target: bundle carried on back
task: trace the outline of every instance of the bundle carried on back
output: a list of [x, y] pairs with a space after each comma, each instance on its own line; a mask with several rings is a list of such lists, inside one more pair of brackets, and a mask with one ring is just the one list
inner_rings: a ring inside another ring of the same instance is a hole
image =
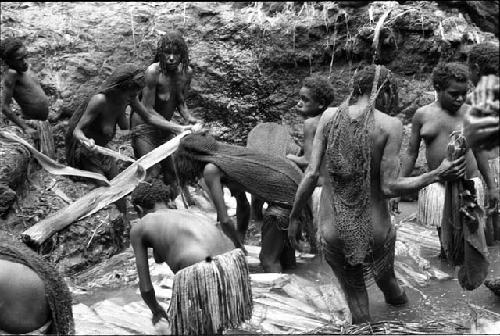
[[[448, 258], [455, 265], [461, 265], [458, 275], [459, 282], [462, 287], [467, 290], [472, 290], [480, 286], [486, 278], [489, 264], [487, 258], [488, 252], [484, 232], [484, 213], [477, 201], [477, 193], [472, 180], [467, 180], [463, 178], [446, 183], [446, 194], [442, 225], [442, 243]], [[465, 138], [459, 131], [451, 133], [448, 148], [448, 160], [455, 160], [464, 154], [467, 149]]]
[[[302, 173], [299, 168], [287, 159], [255, 151], [241, 146], [218, 143], [210, 134], [189, 134], [181, 140], [176, 156], [176, 163], [184, 156], [192, 160], [204, 163], [213, 163], [224, 172], [229, 179], [241, 185], [250, 193], [266, 201], [281, 204], [291, 207], [299, 184], [302, 178]], [[179, 175], [182, 179], [183, 170], [178, 166]]]
[[271, 122], [261, 123], [256, 126], [249, 132], [247, 140], [247, 148], [264, 153], [276, 156], [284, 157], [288, 154], [298, 155], [300, 151], [300, 147], [295, 143], [288, 130], [285, 126]]
[[170, 306], [168, 311], [172, 334], [179, 335], [201, 335], [221, 333], [228, 328], [235, 328], [245, 321], [251, 318], [253, 307], [251, 285], [245, 256], [241, 249], [235, 249], [206, 261], [202, 261], [181, 270], [174, 277], [173, 289]]
[[63, 335], [74, 334], [74, 325], [72, 307], [72, 300], [70, 292], [64, 281], [52, 265], [45, 261], [38, 255], [23, 244], [14, 240], [2, 233], [0, 247], [0, 258], [9, 261], [22, 264], [30, 268], [42, 279], [45, 284], [45, 290], [51, 313], [51, 323], [47, 333], [52, 334]]
[[[291, 136], [289, 130], [283, 125], [271, 122], [266, 123], [261, 123], [256, 126], [249, 132], [247, 140], [247, 148], [263, 153], [276, 157], [286, 158], [287, 154], [299, 155], [300, 149]], [[288, 228], [289, 215], [291, 210], [287, 208], [280, 208], [269, 204], [263, 218], [264, 222], [269, 221], [276, 221], [276, 225], [284, 231]], [[305, 234], [313, 253], [317, 252], [316, 236], [317, 230], [313, 223], [312, 216], [306, 215], [302, 217], [302, 230]], [[287, 238], [285, 244], [289, 244]]]

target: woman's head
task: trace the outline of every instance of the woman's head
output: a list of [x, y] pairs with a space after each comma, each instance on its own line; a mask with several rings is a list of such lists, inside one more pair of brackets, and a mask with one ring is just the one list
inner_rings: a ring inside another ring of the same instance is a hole
[[104, 82], [100, 87], [99, 92], [106, 94], [118, 91], [124, 92], [128, 92], [132, 96], [138, 94], [145, 84], [144, 73], [144, 69], [134, 64], [130, 63], [125, 63], [116, 68], [108, 78]]
[[179, 31], [171, 30], [161, 37], [157, 45], [157, 48], [155, 53], [154, 62], [159, 62], [161, 70], [164, 73], [176, 70], [179, 64], [181, 64], [184, 71], [189, 67], [189, 57], [187, 44]]
[[171, 201], [174, 194], [169, 186], [166, 186], [164, 182], [159, 179], [154, 178], [150, 180], [142, 182], [138, 185], [132, 193], [131, 196], [132, 203], [138, 212], [142, 213], [154, 210], [157, 203], [161, 203], [168, 204], [169, 201]]
[[373, 64], [365, 67], [358, 71], [356, 73], [353, 78], [353, 97], [359, 97], [365, 95], [370, 95], [372, 91], [377, 66], [380, 67], [380, 72], [377, 84], [378, 95], [375, 104], [375, 108], [385, 113], [392, 115], [397, 114], [398, 102], [398, 92], [397, 83], [391, 71], [384, 66], [377, 65]]
[[451, 62], [449, 63], [442, 63], [437, 65], [434, 70], [432, 77], [434, 89], [436, 90], [439, 102], [443, 108], [449, 111], [454, 112], [459, 110], [461, 106], [465, 103], [468, 85], [469, 74], [467, 68], [463, 63]]

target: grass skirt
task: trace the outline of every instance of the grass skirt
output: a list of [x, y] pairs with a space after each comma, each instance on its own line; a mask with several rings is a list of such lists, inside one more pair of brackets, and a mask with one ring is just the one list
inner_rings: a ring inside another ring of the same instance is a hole
[[[441, 223], [444, 209], [445, 199], [445, 185], [438, 182], [424, 188], [419, 191], [418, 199], [417, 216], [416, 216], [418, 224], [429, 227], [441, 227]], [[471, 179], [473, 180], [477, 191], [478, 203], [482, 208], [484, 205], [484, 187], [481, 178], [476, 177]]]
[[181, 270], [175, 274], [171, 302], [168, 313], [171, 325], [171, 332], [178, 335], [197, 334], [195, 335], [221, 333], [224, 329], [237, 327], [243, 322], [251, 318], [253, 305], [250, 279], [245, 256], [241, 249], [236, 249], [221, 255], [216, 256], [209, 261], [202, 261]]

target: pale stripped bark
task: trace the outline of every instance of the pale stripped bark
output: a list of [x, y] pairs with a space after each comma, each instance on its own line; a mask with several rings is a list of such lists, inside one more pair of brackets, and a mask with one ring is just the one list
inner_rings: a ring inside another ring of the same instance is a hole
[[93, 190], [79, 199], [47, 218], [34, 225], [22, 233], [22, 238], [25, 242], [37, 245], [41, 244], [51, 236], [77, 220], [88, 216], [98, 211], [107, 205], [116, 201], [125, 196], [134, 190], [140, 182], [144, 180], [146, 176], [146, 170], [167, 157], [176, 151], [179, 145], [181, 138], [190, 133], [189, 130], [177, 136], [171, 140], [156, 148], [136, 161], [118, 175], [111, 181], [109, 186], [100, 187]]

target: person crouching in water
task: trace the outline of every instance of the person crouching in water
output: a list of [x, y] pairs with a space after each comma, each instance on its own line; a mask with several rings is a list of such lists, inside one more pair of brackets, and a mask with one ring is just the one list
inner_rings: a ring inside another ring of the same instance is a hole
[[[445, 159], [437, 169], [417, 177], [399, 178], [399, 155], [402, 139], [402, 124], [400, 120], [389, 115], [397, 105], [397, 87], [390, 71], [384, 67], [372, 65], [364, 68], [354, 76], [352, 94], [341, 106], [327, 109], [321, 117], [314, 140], [310, 163], [306, 170], [304, 178], [298, 188], [290, 217], [288, 233], [292, 246], [296, 246], [296, 233], [300, 223], [300, 211], [311, 195], [321, 174], [324, 180], [321, 197], [319, 227], [323, 254], [339, 281], [346, 296], [354, 324], [370, 321], [367, 281], [375, 281], [384, 294], [386, 303], [399, 306], [407, 302], [407, 296], [395, 277], [394, 265], [396, 230], [390, 219], [388, 199], [417, 190], [431, 183], [463, 175], [465, 168], [465, 161], [462, 157], [451, 163]], [[355, 98], [354, 103], [350, 103], [350, 98]]]
[[[250, 213], [250, 206], [245, 193], [247, 192], [268, 204], [267, 208], [263, 214], [263, 220], [261, 242], [260, 261], [265, 272], [278, 272], [296, 267], [295, 251], [290, 245], [287, 238], [288, 219], [293, 201], [293, 197], [302, 178], [302, 173], [298, 167], [287, 158], [264, 153], [240, 146], [227, 144], [218, 141], [207, 133], [192, 133], [181, 139], [179, 147], [175, 155], [175, 161], [181, 185], [204, 179], [217, 212], [217, 218], [221, 225], [222, 230], [231, 238], [237, 247], [244, 249], [244, 242], [249, 223]], [[230, 189], [232, 195], [236, 200], [236, 227], [229, 216], [224, 200], [223, 187]], [[311, 225], [312, 219], [310, 207], [306, 207], [301, 214], [301, 224]], [[302, 229], [296, 233], [302, 234]]]
[[[251, 318], [252, 310], [252, 295], [247, 263], [243, 251], [235, 248], [234, 244], [213, 221], [198, 212], [187, 209], [168, 209], [166, 204], [174, 193], [160, 179], [152, 179], [150, 183], [141, 183], [131, 195], [133, 203], [141, 219], [132, 225], [130, 237], [136, 260], [141, 296], [153, 313], [152, 320], [154, 325], [163, 317], [170, 322], [172, 334], [210, 334], [219, 333], [228, 328], [235, 328], [241, 323]], [[150, 275], [148, 261], [148, 248], [152, 248], [156, 264], [166, 262], [175, 274], [171, 302], [167, 314], [156, 299]]]
[[71, 294], [66, 284], [53, 265], [48, 262], [25, 245], [11, 237], [6, 233], [0, 230], [0, 335], [7, 334], [46, 334], [65, 335], [74, 334], [74, 326]]

